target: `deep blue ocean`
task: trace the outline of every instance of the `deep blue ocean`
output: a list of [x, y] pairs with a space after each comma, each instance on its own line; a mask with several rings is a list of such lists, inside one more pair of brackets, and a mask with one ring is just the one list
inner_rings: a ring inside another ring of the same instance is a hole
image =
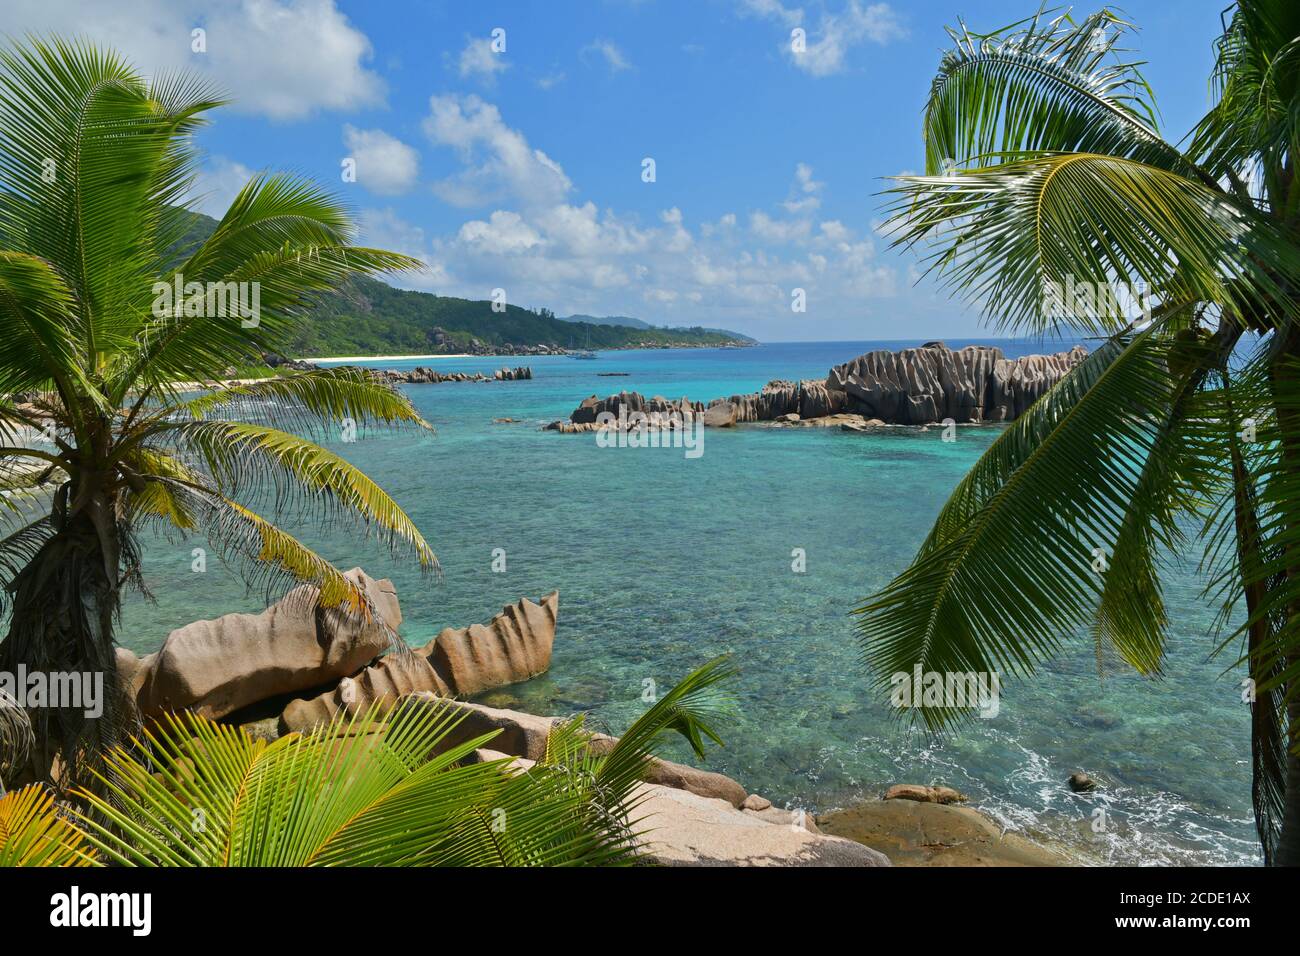
[[[541, 424], [566, 416], [583, 398], [626, 390], [701, 400], [759, 389], [769, 379], [823, 378], [829, 368], [872, 348], [921, 344], [917, 341], [769, 344], [747, 349], [605, 352], [594, 362], [565, 357], [453, 359], [377, 363], [383, 367], [488, 372], [505, 364], [530, 364], [533, 381], [408, 385], [410, 396], [437, 434], [366, 432], [356, 443], [326, 442], [381, 483], [419, 524], [443, 564], [442, 578], [423, 578], [347, 528], [293, 520], [287, 525], [343, 568], [360, 565], [397, 583], [409, 643], [422, 644], [444, 627], [486, 620], [508, 603], [560, 589], [560, 615], [552, 668], [539, 679], [485, 695], [486, 702], [548, 714], [590, 713], [593, 724], [617, 734], [641, 712], [646, 680], [662, 688], [719, 653], [730, 653], [739, 669], [737, 715], [707, 763], [779, 804], [819, 811], [879, 796], [892, 782], [942, 783], [959, 788], [1008, 827], [1066, 847], [1082, 861], [1137, 864], [1251, 864], [1259, 862], [1250, 809], [1248, 718], [1230, 656], [1211, 658], [1213, 613], [1189, 570], [1171, 578], [1168, 597], [1173, 631], [1166, 677], [1154, 681], [1121, 672], [1098, 677], [1093, 646], [1084, 634], [1033, 680], [1004, 685], [999, 715], [939, 739], [896, 723], [885, 700], [869, 695], [849, 610], [905, 567], [951, 489], [998, 432], [993, 426], [960, 429], [957, 442], [942, 443], [939, 430], [888, 429], [873, 435], [753, 426], [706, 432], [703, 455], [689, 460], [679, 448], [598, 448], [594, 436], [542, 432]], [[129, 599], [122, 642], [142, 653], [157, 649], [169, 630], [195, 619], [262, 607], [262, 592], [249, 593], [233, 571], [212, 560], [204, 574], [189, 571], [195, 543], [150, 545], [146, 575], [158, 603]], [[1064, 782], [1081, 769], [1104, 784], [1094, 794], [1073, 795]], [[1010, 356], [1063, 349], [1073, 343], [1000, 343]], [[795, 548], [806, 552], [806, 572], [791, 571]], [[505, 573], [492, 571], [494, 548], [505, 551]]]

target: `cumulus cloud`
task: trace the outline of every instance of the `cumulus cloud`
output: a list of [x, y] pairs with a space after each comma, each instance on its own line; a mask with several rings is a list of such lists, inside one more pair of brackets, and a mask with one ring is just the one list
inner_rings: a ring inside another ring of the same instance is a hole
[[494, 80], [496, 75], [508, 69], [509, 65], [504, 59], [504, 55], [493, 51], [491, 39], [486, 38], [469, 39], [459, 57], [458, 70], [462, 78], [478, 76], [490, 82]]
[[419, 155], [414, 148], [380, 129], [362, 130], [348, 124], [343, 127], [344, 143], [349, 155], [356, 163], [357, 182], [369, 191], [379, 195], [394, 195], [406, 192], [414, 185], [418, 177]]
[[809, 36], [804, 53], [797, 53], [787, 44], [788, 54], [796, 66], [814, 76], [822, 77], [842, 72], [846, 65], [846, 56], [851, 49], [867, 41], [882, 45], [906, 35], [896, 13], [887, 3], [876, 3], [864, 7], [856, 0], [850, 1], [840, 14], [826, 14], [821, 17], [818, 29]]
[[780, 24], [787, 32], [797, 27], [805, 30], [805, 48], [800, 52], [795, 52], [789, 36], [783, 37], [781, 48], [795, 66], [815, 77], [823, 77], [843, 72], [847, 65], [847, 55], [854, 48], [866, 42], [883, 45], [907, 35], [898, 15], [888, 3], [881, 2], [865, 5], [859, 0], [848, 0], [838, 12], [827, 10], [822, 12], [815, 27], [809, 27], [803, 8], [787, 7], [778, 0], [739, 0], [737, 11], [743, 15], [760, 17]]
[[[113, 3], [86, 3], [81, 0], [5, 0], [5, 30], [12, 34], [84, 36], [123, 52], [143, 73], [189, 71], [206, 77], [233, 101], [229, 108], [282, 120], [298, 120], [323, 110], [346, 110], [383, 103], [386, 84], [368, 65], [373, 49], [366, 35], [353, 26], [332, 0], [119, 0]], [[191, 30], [204, 29], [206, 52], [193, 51]]]
[[[814, 213], [824, 186], [808, 163], [796, 165], [788, 199], [767, 210], [724, 213], [711, 221], [693, 222], [685, 209], [676, 206], [660, 209], [649, 222], [589, 202], [570, 202], [574, 187], [557, 162], [531, 146], [523, 132], [510, 126], [497, 108], [475, 96], [433, 96], [426, 131], [433, 142], [456, 151], [463, 167], [440, 184], [439, 193], [454, 203], [480, 206], [483, 210], [445, 235], [420, 240], [418, 254], [408, 245], [396, 247], [429, 262], [446, 280], [439, 292], [482, 299], [494, 288], [505, 288], [511, 303], [544, 305], [560, 313], [635, 314], [655, 323], [741, 327], [764, 335], [800, 337], [791, 323], [790, 296], [793, 287], [806, 288], [812, 313], [819, 309], [861, 316], [866, 302], [897, 294], [892, 268], [875, 260], [875, 245], [836, 219], [818, 220]], [[416, 230], [385, 224], [397, 239], [413, 239]]]
[[439, 197], [455, 205], [469, 207], [509, 198], [531, 205], [549, 205], [562, 201], [573, 186], [561, 167], [541, 150], [530, 147], [522, 133], [505, 125], [498, 108], [474, 95], [445, 94], [431, 97], [429, 114], [424, 123], [424, 131], [432, 143], [457, 149], [465, 161], [465, 168], [459, 173], [435, 184], [434, 190]]

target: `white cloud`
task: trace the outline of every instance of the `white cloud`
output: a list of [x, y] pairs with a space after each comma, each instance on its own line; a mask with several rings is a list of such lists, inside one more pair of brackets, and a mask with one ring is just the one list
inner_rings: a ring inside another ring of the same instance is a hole
[[349, 154], [356, 162], [357, 182], [369, 191], [381, 195], [396, 195], [407, 191], [417, 182], [419, 166], [419, 154], [414, 148], [379, 129], [361, 130], [349, 124], [343, 127], [344, 142]]
[[[695, 227], [679, 205], [661, 209], [653, 221], [642, 222], [590, 202], [570, 202], [573, 186], [558, 163], [532, 147], [522, 131], [508, 126], [497, 107], [474, 96], [434, 96], [425, 128], [431, 140], [459, 152], [462, 168], [440, 183], [439, 193], [456, 202], [472, 201], [486, 209], [443, 236], [418, 244], [422, 258], [448, 280], [437, 291], [481, 299], [493, 288], [505, 288], [511, 303], [546, 306], [562, 313], [635, 314], [651, 322], [740, 328], [777, 337], [806, 337], [806, 331], [791, 327], [790, 290], [796, 286], [808, 289], [812, 310], [850, 322], [870, 312], [868, 302], [897, 294], [892, 268], [875, 260], [875, 246], [836, 219], [817, 220], [809, 206], [778, 215], [761, 210], [745, 212], [748, 228], [739, 227], [737, 212], [728, 212]], [[818, 200], [825, 187], [807, 163], [796, 166], [789, 194], [792, 202]], [[404, 236], [388, 223], [398, 241]]]
[[446, 201], [459, 206], [481, 205], [504, 198], [512, 198], [530, 205], [550, 205], [561, 201], [573, 186], [560, 166], [540, 150], [532, 148], [521, 133], [505, 124], [497, 107], [474, 95], [462, 96], [449, 94], [431, 96], [429, 116], [424, 121], [425, 133], [433, 143], [454, 148], [460, 152], [467, 166], [459, 173], [434, 185], [435, 193]]
[[513, 255], [530, 250], [543, 242], [537, 231], [527, 224], [518, 213], [498, 210], [492, 213], [488, 221], [474, 220], [462, 225], [457, 236], [457, 242], [474, 247], [477, 252], [492, 255]]
[[792, 186], [791, 197], [781, 204], [791, 214], [798, 215], [812, 212], [820, 207], [821, 201], [818, 195], [825, 183], [813, 180], [813, 171], [811, 166], [801, 162], [796, 165], [795, 181]]
[[850, 0], [841, 14], [823, 14], [817, 30], [810, 35], [804, 52], [796, 54], [788, 43], [784, 48], [796, 66], [816, 77], [822, 77], [842, 72], [845, 67], [845, 57], [851, 49], [866, 41], [882, 45], [907, 35], [896, 14], [888, 3], [876, 3], [864, 7], [856, 0]]
[[361, 211], [359, 218], [360, 241], [368, 246], [399, 252], [419, 260], [426, 266], [422, 271], [402, 273], [387, 277], [387, 281], [397, 286], [445, 294], [454, 281], [443, 263], [434, 260], [429, 253], [427, 240], [423, 229], [404, 220], [391, 208], [378, 209], [368, 208]]
[[822, 77], [842, 72], [846, 67], [846, 58], [849, 51], [867, 41], [882, 45], [908, 35], [897, 14], [889, 4], [882, 2], [865, 5], [859, 0], [848, 0], [838, 13], [824, 11], [819, 18], [817, 26], [810, 29], [805, 22], [805, 13], [802, 8], [785, 6], [778, 0], [739, 0], [738, 11], [741, 15], [756, 16], [779, 23], [787, 32], [798, 26], [806, 31], [805, 50], [795, 53], [789, 34], [782, 38], [781, 48], [795, 66], [816, 77]]
[[460, 77], [480, 76], [490, 82], [494, 80], [496, 75], [508, 69], [509, 65], [505, 60], [503, 55], [493, 51], [491, 39], [486, 38], [470, 39], [460, 54], [458, 68]]
[[191, 194], [198, 211], [217, 219], [222, 218], [239, 192], [254, 176], [255, 172], [247, 166], [223, 156], [215, 156], [199, 172]]
[[631, 69], [631, 64], [618, 46], [611, 41], [604, 39], [596, 39], [582, 49], [581, 54], [584, 58], [594, 54], [602, 58], [612, 72], [619, 72]]
[[[87, 3], [82, 0], [6, 0], [4, 28], [11, 35], [59, 33], [68, 36], [84, 36], [124, 53], [144, 75], [185, 70], [206, 77], [234, 101], [229, 108], [282, 120], [298, 120], [322, 110], [346, 110], [383, 103], [386, 84], [367, 66], [373, 51], [368, 37], [353, 26], [332, 0], [119, 0], [113, 3]], [[192, 52], [191, 29], [205, 29], [206, 53]]]
[[565, 80], [565, 73], [561, 71], [542, 76], [536, 79], [536, 85], [543, 90], [549, 91]]
[[799, 8], [787, 8], [777, 0], [740, 0], [738, 10], [743, 15], [751, 15], [775, 20], [782, 23], [791, 28], [799, 25], [803, 19], [803, 10]]

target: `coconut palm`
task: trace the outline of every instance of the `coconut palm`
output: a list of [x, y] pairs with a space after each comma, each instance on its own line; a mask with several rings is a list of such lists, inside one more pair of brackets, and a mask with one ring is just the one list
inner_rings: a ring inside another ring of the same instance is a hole
[[703, 758], [705, 736], [720, 743], [711, 722], [731, 709], [728, 695], [719, 688], [733, 673], [721, 657], [691, 673], [647, 710], [605, 754], [592, 753], [581, 716], [553, 727], [544, 758], [525, 770], [510, 759], [471, 760], [476, 749], [489, 748], [497, 732], [471, 739], [454, 732], [462, 716], [444, 700], [425, 695], [403, 698], [381, 723], [374, 708], [271, 743], [253, 738], [242, 728], [218, 724], [189, 713], [171, 717], [147, 733], [135, 752], [114, 749], [107, 757], [106, 795], [84, 794], [88, 809], [75, 811], [88, 840], [105, 860], [124, 865], [199, 866], [604, 865], [634, 862], [647, 827], [635, 815], [646, 793], [637, 788], [657, 747], [670, 732], [680, 733]]
[[[1255, 812], [1265, 859], [1271, 863], [1300, 864], [1300, 340], [1296, 322], [1300, 271], [1300, 189], [1293, 166], [1300, 141], [1300, 7], [1290, 0], [1244, 0], [1226, 14], [1212, 81], [1218, 101], [1179, 146], [1160, 136], [1154, 100], [1137, 63], [1122, 49], [1131, 26], [1107, 9], [1080, 19], [1051, 11], [986, 34], [958, 27], [931, 88], [924, 119], [927, 175], [905, 177], [891, 192], [890, 220], [897, 244], [923, 246], [928, 268], [956, 293], [978, 304], [1000, 329], [1025, 334], [1063, 333], [1100, 340], [1087, 359], [998, 437], [953, 493], [910, 567], [856, 610], [866, 656], [881, 686], [896, 672], [994, 672], [1025, 676], [1069, 640], [1088, 634], [1100, 658], [1117, 657], [1144, 675], [1160, 674], [1168, 629], [1161, 579], [1173, 557], [1199, 554], [1206, 577], [1205, 598], [1221, 611], [1214, 641], [1248, 672]], [[931, 727], [947, 726], [965, 713], [950, 706], [917, 710]]]
[[[207, 239], [186, 245], [198, 153], [192, 137], [221, 100], [194, 78], [160, 76], [147, 81], [117, 55], [86, 43], [32, 41], [0, 52], [0, 396], [0, 505], [11, 524], [0, 542], [0, 575], [8, 593], [9, 630], [0, 648], [0, 669], [104, 673], [107, 703], [103, 718], [88, 722], [76, 708], [42, 709], [34, 714], [40, 770], [49, 768], [56, 750], [64, 781], [80, 779], [87, 756], [119, 738], [113, 627], [124, 587], [141, 584], [139, 534], [147, 529], [207, 533], [223, 556], [247, 560], [250, 577], [315, 583], [321, 606], [368, 614], [365, 596], [326, 561], [257, 511], [262, 504], [300, 504], [355, 518], [432, 570], [436, 559], [414, 524], [384, 492], [348, 461], [301, 436], [310, 426], [425, 426], [404, 395], [358, 371], [311, 371], [248, 385], [219, 387], [195, 398], [193, 386], [276, 347], [314, 298], [353, 276], [416, 267], [409, 257], [353, 245], [354, 224], [340, 199], [308, 181], [289, 175], [258, 174], [243, 188]], [[239, 423], [254, 408], [260, 420]]]

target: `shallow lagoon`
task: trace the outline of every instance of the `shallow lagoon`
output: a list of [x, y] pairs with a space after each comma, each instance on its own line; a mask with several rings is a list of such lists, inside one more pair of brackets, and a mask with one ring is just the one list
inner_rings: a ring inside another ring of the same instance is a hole
[[[755, 390], [771, 378], [823, 377], [828, 367], [874, 347], [899, 347], [899, 343], [801, 343], [744, 349], [601, 353], [599, 360], [495, 358], [384, 362], [385, 368], [428, 364], [445, 371], [490, 371], [503, 365], [531, 364], [533, 381], [409, 386], [411, 396], [437, 435], [364, 433], [356, 444], [331, 443], [389, 490], [423, 529], [444, 565], [441, 581], [391, 563], [379, 548], [345, 532], [302, 521], [292, 528], [342, 567], [358, 565], [397, 582], [409, 643], [423, 643], [443, 627], [485, 620], [508, 602], [560, 589], [560, 622], [551, 672], [533, 681], [487, 695], [495, 704], [554, 714], [588, 710], [594, 724], [617, 733], [641, 711], [644, 681], [663, 687], [717, 653], [731, 653], [740, 670], [738, 715], [709, 764], [783, 805], [823, 809], [877, 796], [890, 782], [947, 783], [1011, 827], [1065, 844], [1086, 861], [1128, 863], [1258, 863], [1250, 811], [1248, 718], [1227, 658], [1209, 659], [1211, 613], [1190, 573], [1178, 576], [1168, 594], [1174, 632], [1167, 677], [1155, 682], [1116, 672], [1099, 681], [1091, 643], [1081, 638], [1034, 680], [1004, 686], [999, 716], [939, 740], [896, 724], [885, 701], [869, 697], [848, 611], [907, 564], [946, 495], [997, 432], [993, 427], [962, 428], [955, 443], [940, 442], [939, 430], [891, 430], [875, 435], [755, 426], [706, 433], [703, 456], [688, 460], [681, 449], [598, 448], [593, 436], [540, 432], [538, 425], [564, 416], [585, 396], [628, 390], [704, 399]], [[157, 648], [168, 630], [199, 617], [262, 607], [231, 571], [210, 560], [206, 574], [190, 573], [190, 548], [203, 542], [151, 547], [146, 572], [158, 604], [131, 599], [124, 613], [123, 642], [143, 653]], [[1072, 795], [1064, 779], [1082, 768], [1106, 784], [1097, 794]], [[1002, 343], [1010, 356], [1069, 346]], [[794, 548], [806, 550], [807, 573], [790, 570]], [[490, 570], [496, 548], [506, 550], [506, 573]], [[1093, 833], [1094, 810], [1108, 811], [1106, 832]]]

